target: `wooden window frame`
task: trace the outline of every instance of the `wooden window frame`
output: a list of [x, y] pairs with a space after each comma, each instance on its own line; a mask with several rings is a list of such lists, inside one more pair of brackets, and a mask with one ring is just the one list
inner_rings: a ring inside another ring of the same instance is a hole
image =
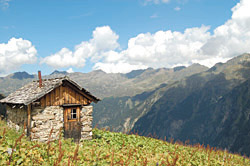
[[[71, 113], [70, 111], [71, 116], [71, 120], [76, 120], [77, 118], [77, 109], [75, 108], [71, 108]], [[74, 116], [75, 116], [75, 117], [74, 118]]]
[[[77, 109], [78, 111], [77, 107], [73, 107], [73, 108], [68, 109], [68, 118], [67, 116], [68, 120], [69, 121], [77, 121], [78, 119], [78, 114]], [[73, 117], [75, 114], [75, 118]], [[71, 112], [74, 111], [75, 110], [75, 112]]]

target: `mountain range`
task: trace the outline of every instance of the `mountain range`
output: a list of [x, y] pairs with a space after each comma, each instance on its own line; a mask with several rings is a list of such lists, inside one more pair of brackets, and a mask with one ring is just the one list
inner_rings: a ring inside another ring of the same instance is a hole
[[149, 111], [135, 123], [132, 129], [142, 135], [154, 134], [161, 138], [169, 138], [177, 139], [183, 142], [187, 140], [193, 143], [209, 144], [216, 147], [225, 148], [233, 152], [250, 155], [250, 101], [250, 54], [245, 54], [232, 59], [224, 64], [221, 63], [216, 65], [208, 70], [188, 77], [170, 86], [165, 90], [163, 95], [154, 103]]
[[[145, 136], [154, 135], [162, 139], [173, 139], [185, 142], [187, 139], [192, 144], [199, 143], [227, 149], [232, 152], [250, 155], [250, 89], [250, 54], [243, 54], [232, 59], [225, 63], [219, 63], [211, 68], [206, 67], [198, 64], [194, 64], [188, 67], [180, 66], [173, 68], [164, 68], [156, 69], [150, 68], [143, 70], [136, 70], [126, 74], [114, 73], [106, 73], [100, 70], [84, 73], [77, 72], [71, 73], [55, 71], [49, 75], [42, 77], [45, 78], [60, 77], [66, 75], [103, 100], [94, 106], [93, 119], [93, 125], [102, 128], [109, 128], [114, 131], [130, 132], [131, 131]], [[22, 72], [12, 74], [8, 76], [0, 78], [0, 93], [7, 95], [27, 83], [37, 78], [37, 75], [30, 75], [27, 73]]]

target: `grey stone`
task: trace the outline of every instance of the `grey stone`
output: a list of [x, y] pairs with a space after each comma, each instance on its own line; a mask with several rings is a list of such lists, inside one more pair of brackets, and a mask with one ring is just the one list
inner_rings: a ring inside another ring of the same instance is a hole
[[44, 115], [40, 114], [42, 115], [37, 115], [32, 117], [32, 119], [36, 121], [37, 120], [51, 120], [55, 119], [55, 116], [53, 115]]

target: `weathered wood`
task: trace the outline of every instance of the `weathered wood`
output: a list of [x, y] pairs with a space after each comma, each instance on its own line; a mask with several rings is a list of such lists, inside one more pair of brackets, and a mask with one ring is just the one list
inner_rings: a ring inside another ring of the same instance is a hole
[[56, 88], [55, 91], [55, 100], [54, 105], [58, 106], [59, 104], [58, 105], [59, 101], [59, 88]]
[[75, 103], [74, 90], [71, 89], [71, 103]]
[[68, 86], [67, 88], [68, 94], [67, 92], [68, 98], [68, 104], [71, 104], [71, 99], [70, 92], [70, 88]]
[[38, 101], [31, 103], [33, 106], [41, 106], [41, 102], [39, 101]]
[[[78, 142], [81, 138], [81, 131], [80, 114], [80, 107], [65, 107], [64, 110], [64, 137], [67, 138], [73, 138], [74, 140], [74, 141]], [[74, 119], [68, 120], [68, 115], [70, 118], [71, 114], [71, 109], [76, 109], [77, 117], [78, 118]]]
[[51, 105], [54, 105], [54, 90], [50, 92], [51, 96]]
[[45, 107], [45, 100], [43, 96], [40, 100], [42, 108], [43, 107]]
[[59, 105], [63, 105], [64, 103], [64, 97], [63, 92], [64, 94], [63, 87], [64, 86], [60, 86], [60, 90], [58, 91], [60, 91], [60, 95], [58, 96], [60, 96], [60, 100]]
[[81, 91], [71, 84], [67, 83], [64, 84], [66, 85], [72, 89], [75, 90], [89, 100], [94, 100], [94, 99], [90, 97]]
[[84, 103], [83, 97], [80, 95], [80, 100], [79, 98], [80, 103]]
[[[64, 109], [63, 113], [65, 113], [63, 115], [64, 116], [64, 122], [67, 122], [68, 120], [67, 120], [67, 109]], [[65, 124], [65, 123], [64, 123]]]
[[71, 104], [72, 104], [72, 92], [70, 88], [68, 87], [67, 86], [68, 90], [68, 98], [69, 96], [68, 103]]
[[81, 119], [80, 114], [80, 107], [77, 107], [77, 118], [78, 116], [77, 121], [80, 122], [80, 117]]
[[66, 96], [65, 95], [66, 100], [65, 103], [69, 104], [69, 88], [67, 87], [65, 87], [65, 90], [66, 94], [65, 92]]
[[76, 93], [76, 103], [79, 104], [80, 103], [79, 99], [79, 95], [80, 94]]
[[50, 100], [50, 95], [48, 93], [45, 98], [46, 100], [46, 106], [47, 106], [51, 105], [49, 104]]
[[28, 114], [27, 123], [27, 136], [30, 136], [31, 122], [31, 105], [30, 103], [27, 107], [27, 116]]
[[73, 89], [66, 84], [65, 86], [61, 86], [54, 89], [54, 90], [47, 94], [39, 100], [37, 101], [40, 102], [42, 107], [51, 106], [60, 106], [66, 104], [75, 104], [88, 105], [90, 100], [88, 99], [78, 91], [74, 89]]

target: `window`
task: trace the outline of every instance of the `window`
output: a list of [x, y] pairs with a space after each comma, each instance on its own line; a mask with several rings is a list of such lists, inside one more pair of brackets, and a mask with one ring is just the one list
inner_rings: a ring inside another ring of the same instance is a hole
[[72, 108], [74, 109], [71, 109], [71, 119], [77, 119], [77, 113], [76, 108]]

